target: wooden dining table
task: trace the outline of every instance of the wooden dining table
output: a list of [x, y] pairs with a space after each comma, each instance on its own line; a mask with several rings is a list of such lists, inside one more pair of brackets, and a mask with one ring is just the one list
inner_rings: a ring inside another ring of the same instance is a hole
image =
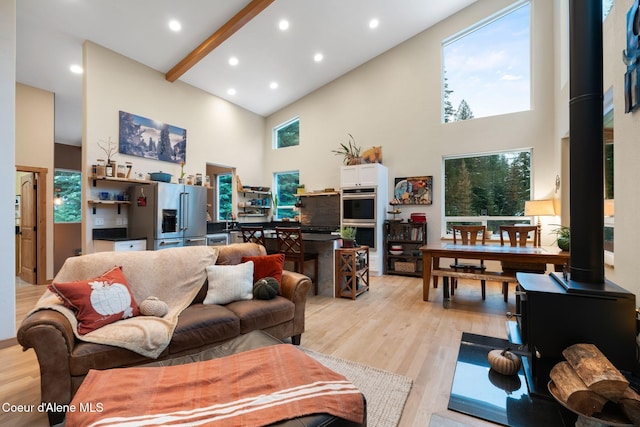
[[530, 246], [520, 247], [503, 246], [498, 244], [470, 245], [454, 244], [450, 242], [435, 242], [421, 247], [423, 263], [423, 300], [428, 302], [429, 296], [430, 284], [432, 276], [432, 270], [440, 268], [439, 263], [440, 258], [456, 258], [460, 259], [487, 260], [548, 264], [553, 265], [555, 271], [560, 271], [568, 265], [570, 260], [570, 255], [569, 251], [563, 251], [556, 247], [549, 247], [545, 246], [537, 247]]

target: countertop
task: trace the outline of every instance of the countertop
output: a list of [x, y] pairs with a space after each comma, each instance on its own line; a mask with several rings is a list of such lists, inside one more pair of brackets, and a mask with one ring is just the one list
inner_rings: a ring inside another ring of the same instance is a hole
[[[302, 237], [304, 241], [327, 242], [336, 240], [340, 238], [340, 236], [336, 234], [324, 233], [306, 233], [302, 232]], [[276, 239], [276, 235], [275, 230], [265, 229], [265, 239]]]
[[128, 236], [128, 232], [127, 228], [121, 227], [114, 228], [110, 228], [92, 229], [92, 240], [116, 241], [127, 241], [142, 240], [146, 240], [146, 237], [136, 236]]
[[131, 241], [142, 240], [146, 240], [146, 237], [105, 237], [96, 239], [93, 240], [113, 241], [115, 242], [120, 241]]

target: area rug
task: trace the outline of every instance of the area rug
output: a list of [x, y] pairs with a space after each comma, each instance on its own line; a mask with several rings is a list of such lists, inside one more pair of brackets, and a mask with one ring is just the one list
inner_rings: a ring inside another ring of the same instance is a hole
[[407, 377], [351, 361], [330, 356], [304, 348], [298, 347], [304, 352], [329, 368], [343, 375], [355, 385], [365, 396], [367, 403], [367, 426], [372, 427], [396, 427], [400, 420], [404, 406], [412, 385], [412, 380]]

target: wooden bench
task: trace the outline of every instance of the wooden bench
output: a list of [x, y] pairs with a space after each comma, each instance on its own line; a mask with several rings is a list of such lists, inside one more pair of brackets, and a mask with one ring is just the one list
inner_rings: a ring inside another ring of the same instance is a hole
[[431, 270], [431, 277], [443, 277], [443, 306], [448, 309], [450, 305], [450, 297], [449, 278], [495, 281], [502, 282], [503, 286], [502, 292], [504, 297], [504, 301], [507, 302], [508, 298], [508, 283], [517, 283], [517, 280], [514, 274], [502, 272], [489, 271], [479, 272], [468, 272], [447, 268], [440, 268]]

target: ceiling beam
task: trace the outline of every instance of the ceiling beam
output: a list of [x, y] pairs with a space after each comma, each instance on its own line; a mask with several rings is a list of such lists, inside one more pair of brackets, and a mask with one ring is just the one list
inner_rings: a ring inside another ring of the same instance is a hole
[[252, 0], [252, 1], [191, 52], [169, 71], [164, 75], [167, 81], [174, 82], [190, 69], [241, 28], [276, 0]]

